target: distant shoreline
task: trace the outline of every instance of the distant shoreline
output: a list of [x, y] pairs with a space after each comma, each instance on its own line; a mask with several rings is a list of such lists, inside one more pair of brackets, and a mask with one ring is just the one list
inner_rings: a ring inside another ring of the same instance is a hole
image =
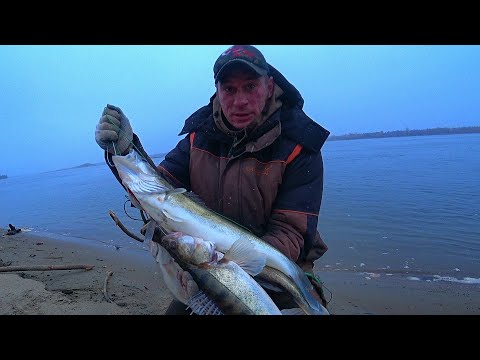
[[366, 133], [353, 133], [342, 135], [332, 135], [327, 139], [331, 141], [347, 140], [364, 139], [379, 138], [398, 137], [417, 136], [440, 135], [466, 134], [475, 133], [480, 133], [480, 126], [475, 126], [471, 127], [445, 128], [436, 128], [416, 130], [411, 130], [409, 129], [383, 132], [385, 131]]
[[[44, 173], [48, 173], [62, 171], [74, 169], [90, 167], [103, 165], [107, 165], [106, 164], [105, 162], [99, 162], [97, 163], [86, 163], [79, 165], [71, 167], [58, 169], [54, 170], [51, 170], [43, 172]], [[163, 157], [167, 154], [165, 153], [157, 153], [149, 157], [153, 159]], [[1, 180], [1, 176], [0, 178]]]
[[[342, 135], [330, 135], [327, 140], [330, 141], [351, 140], [362, 139], [385, 138], [394, 137], [420, 136], [435, 135], [446, 135], [461, 134], [480, 133], [480, 126], [475, 126], [471, 127], [445, 128], [437, 128], [417, 130], [408, 130], [385, 131], [366, 133], [353, 133]], [[46, 173], [66, 170], [80, 168], [102, 165], [105, 165], [105, 162], [100, 162], [98, 163], [84, 163], [84, 164], [72, 167], [46, 171]], [[156, 153], [150, 156], [152, 159], [164, 157], [167, 153]]]

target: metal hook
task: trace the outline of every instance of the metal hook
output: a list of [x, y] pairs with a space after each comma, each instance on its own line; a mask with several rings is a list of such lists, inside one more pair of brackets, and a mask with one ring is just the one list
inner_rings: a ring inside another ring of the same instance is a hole
[[[115, 167], [115, 164], [110, 161], [110, 157], [108, 153], [107, 156], [106, 160], [107, 164], [111, 167]], [[115, 155], [117, 155], [116, 152], [115, 146], [113, 140], [112, 143]], [[108, 152], [108, 145], [107, 147], [107, 154]]]

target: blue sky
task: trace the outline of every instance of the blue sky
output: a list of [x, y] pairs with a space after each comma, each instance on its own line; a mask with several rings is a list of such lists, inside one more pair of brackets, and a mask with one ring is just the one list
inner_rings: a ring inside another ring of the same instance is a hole
[[[104, 106], [108, 103], [121, 107], [149, 153], [168, 152], [181, 139], [178, 135], [186, 118], [198, 108], [206, 104], [215, 90], [212, 71], [214, 60], [230, 45], [158, 46], [123, 45], [115, 46], [85, 46], [81, 45], [27, 46], [0, 45], [0, 120], [3, 149], [0, 159], [0, 174], [20, 175], [103, 161], [102, 151], [94, 141], [94, 130]], [[256, 45], [264, 54], [268, 62], [282, 72], [298, 89], [305, 100], [304, 110], [309, 116], [336, 135], [347, 133], [480, 125], [480, 46], [441, 45], [431, 46], [375, 45], [371, 46], [357, 45], [342, 46]]]

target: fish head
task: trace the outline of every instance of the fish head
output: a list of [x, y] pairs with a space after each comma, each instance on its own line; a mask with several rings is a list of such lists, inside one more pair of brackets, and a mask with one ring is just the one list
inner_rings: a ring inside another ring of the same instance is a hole
[[112, 160], [114, 164], [122, 183], [135, 205], [134, 197], [140, 194], [147, 195], [153, 193], [161, 193], [171, 189], [166, 185], [159, 181], [159, 175], [156, 171], [142, 156], [132, 149], [128, 154], [123, 156], [117, 155], [112, 156]]
[[193, 237], [189, 235], [184, 235], [179, 237], [177, 243], [177, 250], [180, 256], [187, 261], [192, 264], [196, 265], [204, 263], [209, 263], [215, 259], [215, 247], [213, 243], [202, 239], [197, 237]]
[[146, 165], [146, 161], [135, 151], [131, 150], [128, 154], [123, 156], [117, 155], [112, 156], [112, 160], [118, 172], [119, 176], [124, 183], [127, 184], [134, 182], [139, 178], [147, 179], [152, 176], [157, 175]]
[[194, 236], [194, 250], [192, 254], [192, 263], [197, 265], [203, 263], [209, 263], [217, 260], [214, 242], [208, 241]]
[[216, 260], [215, 245], [210, 241], [206, 241], [200, 238], [191, 236], [180, 232], [172, 232], [162, 238], [162, 243], [168, 249], [175, 252], [183, 261], [196, 265], [203, 263], [207, 263]]

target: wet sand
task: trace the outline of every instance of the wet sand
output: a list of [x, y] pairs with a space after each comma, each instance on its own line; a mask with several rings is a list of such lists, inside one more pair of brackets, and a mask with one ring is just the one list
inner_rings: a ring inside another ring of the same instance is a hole
[[[78, 243], [44, 237], [25, 232], [0, 237], [0, 266], [69, 265], [78, 264], [93, 265], [92, 270], [59, 270], [0, 272], [0, 314], [7, 315], [162, 315], [172, 298], [161, 277], [156, 264], [148, 251]], [[333, 315], [463, 315], [480, 314], [480, 285], [439, 282], [412, 281], [400, 276], [372, 276], [362, 273], [323, 271], [318, 275], [333, 295], [328, 308]], [[7, 229], [0, 229], [0, 234], [5, 234]], [[106, 295], [104, 292], [107, 277]]]

